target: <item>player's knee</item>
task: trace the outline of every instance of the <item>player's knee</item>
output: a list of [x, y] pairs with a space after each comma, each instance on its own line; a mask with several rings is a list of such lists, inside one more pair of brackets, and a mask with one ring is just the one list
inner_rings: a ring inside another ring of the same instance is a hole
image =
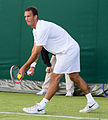
[[73, 74], [69, 74], [70, 79], [75, 82], [78, 82], [79, 78], [78, 80], [79, 76], [80, 78], [79, 73], [71, 73]]

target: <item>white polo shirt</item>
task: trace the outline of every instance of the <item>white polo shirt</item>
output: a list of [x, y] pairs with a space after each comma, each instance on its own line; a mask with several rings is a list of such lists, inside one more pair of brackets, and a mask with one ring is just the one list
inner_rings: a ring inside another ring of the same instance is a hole
[[36, 42], [36, 46], [42, 46], [48, 51], [53, 54], [65, 53], [68, 51], [69, 54], [71, 54], [71, 52], [72, 48], [76, 46], [77, 44], [76, 42], [64, 29], [57, 25], [51, 22], [46, 21], [42, 20], [38, 20], [36, 27], [36, 29], [33, 29], [34, 42]]

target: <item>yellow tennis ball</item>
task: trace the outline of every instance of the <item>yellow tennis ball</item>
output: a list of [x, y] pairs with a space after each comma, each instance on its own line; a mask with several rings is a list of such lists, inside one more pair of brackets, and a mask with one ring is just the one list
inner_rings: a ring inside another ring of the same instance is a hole
[[21, 78], [21, 74], [18, 74], [17, 77], [19, 80]]

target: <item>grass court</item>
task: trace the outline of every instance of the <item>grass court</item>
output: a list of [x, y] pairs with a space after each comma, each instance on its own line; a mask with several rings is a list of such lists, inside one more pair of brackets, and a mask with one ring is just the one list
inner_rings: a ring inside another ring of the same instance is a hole
[[22, 111], [24, 110], [21, 110], [25, 107], [30, 107], [41, 101], [40, 100], [45, 96], [39, 96], [35, 94], [20, 93], [16, 93], [0, 92], [0, 120], [71, 120], [69, 119], [74, 120], [108, 120], [108, 97], [94, 97], [97, 102], [99, 103], [100, 107], [98, 110], [90, 112], [91, 113], [79, 113], [79, 110], [85, 107], [86, 103], [86, 99], [84, 96], [80, 96], [66, 97], [63, 95], [55, 95], [47, 105], [46, 110], [47, 114], [43, 115], [33, 114], [28, 114]]

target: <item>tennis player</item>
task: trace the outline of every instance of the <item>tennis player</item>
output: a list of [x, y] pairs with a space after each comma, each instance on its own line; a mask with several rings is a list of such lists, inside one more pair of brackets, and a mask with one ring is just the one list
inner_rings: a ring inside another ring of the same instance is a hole
[[64, 29], [57, 25], [51, 22], [46, 21], [42, 20], [38, 20], [38, 10], [34, 7], [30, 7], [25, 9], [25, 14], [24, 14], [27, 24], [33, 28], [34, 44], [31, 55], [27, 62], [23, 65], [19, 71], [22, 77], [23, 78], [25, 74], [25, 70], [31, 65], [35, 65], [37, 61], [41, 51], [42, 47], [43, 47], [48, 51], [51, 53], [56, 55], [56, 59], [57, 59], [53, 72], [51, 76], [50, 83], [49, 87], [44, 97], [41, 101], [41, 102], [31, 107], [27, 108], [23, 108], [23, 112], [24, 111], [28, 113], [44, 114], [46, 113], [46, 109], [45, 109], [47, 104], [57, 91], [60, 79], [62, 78], [63, 74], [67, 73], [72, 81], [76, 83], [76, 84], [84, 93], [87, 99], [87, 104], [85, 108], [79, 111], [82, 112], [89, 112], [98, 108], [99, 108], [99, 106], [92, 96], [85, 81], [81, 78], [79, 74], [80, 70], [80, 49], [78, 44]]

